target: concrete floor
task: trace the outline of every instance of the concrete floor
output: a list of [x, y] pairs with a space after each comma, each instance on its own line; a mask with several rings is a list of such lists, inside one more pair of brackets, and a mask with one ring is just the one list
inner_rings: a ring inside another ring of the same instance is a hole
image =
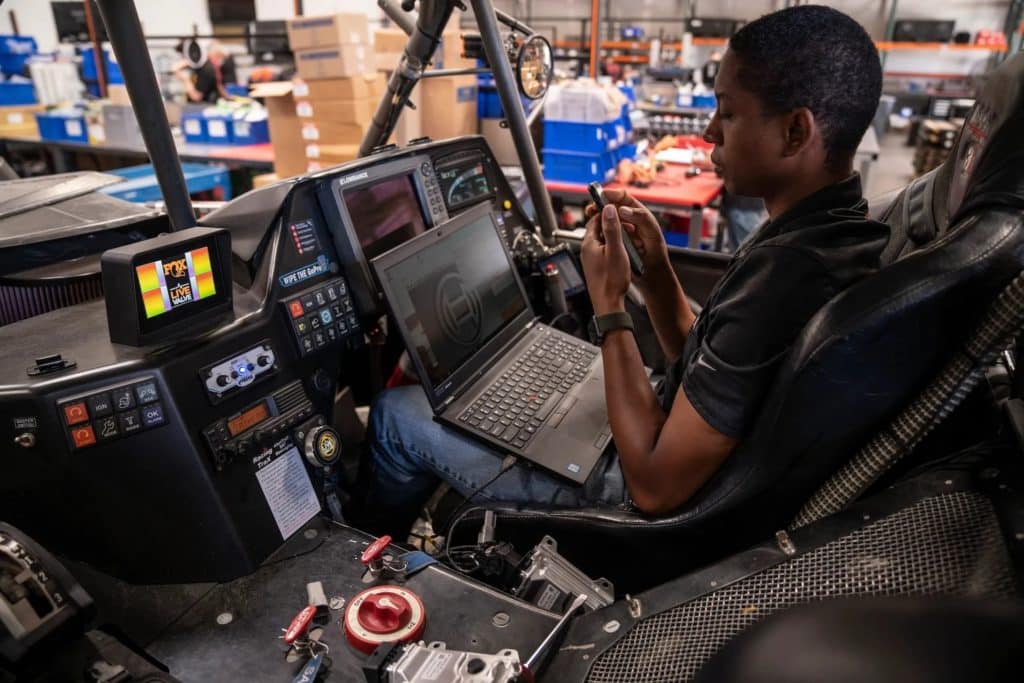
[[864, 194], [870, 201], [872, 197], [877, 197], [893, 189], [901, 188], [908, 184], [913, 177], [913, 160], [915, 147], [905, 145], [907, 135], [905, 131], [891, 131], [879, 139], [879, 157], [872, 165], [869, 172]]

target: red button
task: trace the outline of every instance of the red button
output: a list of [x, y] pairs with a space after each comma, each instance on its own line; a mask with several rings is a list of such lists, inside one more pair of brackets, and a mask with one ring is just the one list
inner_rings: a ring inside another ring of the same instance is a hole
[[63, 408], [67, 425], [73, 425], [89, 420], [88, 412], [84, 401], [64, 405]]
[[82, 448], [88, 446], [94, 445], [96, 442], [95, 434], [91, 425], [86, 425], [71, 429], [71, 435], [75, 448]]
[[304, 314], [304, 310], [302, 304], [300, 300], [296, 300], [288, 303], [289, 310], [293, 318], [299, 318]]

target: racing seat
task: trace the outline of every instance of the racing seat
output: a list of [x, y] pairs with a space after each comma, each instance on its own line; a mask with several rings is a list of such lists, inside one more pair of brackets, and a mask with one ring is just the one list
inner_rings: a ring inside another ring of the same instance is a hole
[[499, 536], [521, 543], [534, 543], [543, 533], [557, 537], [562, 553], [578, 562], [600, 548], [599, 569], [580, 561], [584, 571], [599, 571], [618, 582], [637, 576], [638, 558], [644, 557], [642, 584], [649, 585], [749, 545], [786, 526], [805, 500], [923, 388], [972, 331], [989, 305], [1024, 266], [1024, 56], [1016, 56], [989, 75], [948, 159], [941, 168], [911, 184], [885, 212], [894, 225], [884, 267], [825, 305], [811, 320], [796, 341], [751, 432], [712, 479], [678, 513], [654, 520], [629, 509], [559, 509], [496, 503], [486, 505], [497, 513]]

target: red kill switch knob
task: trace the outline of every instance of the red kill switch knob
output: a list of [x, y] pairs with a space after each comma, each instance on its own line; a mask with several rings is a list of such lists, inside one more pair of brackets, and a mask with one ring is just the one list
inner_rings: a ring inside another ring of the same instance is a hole
[[425, 608], [419, 597], [403, 587], [387, 585], [370, 588], [358, 594], [347, 606], [343, 622], [348, 640], [359, 651], [370, 654], [382, 643], [414, 641], [421, 636], [425, 623]]

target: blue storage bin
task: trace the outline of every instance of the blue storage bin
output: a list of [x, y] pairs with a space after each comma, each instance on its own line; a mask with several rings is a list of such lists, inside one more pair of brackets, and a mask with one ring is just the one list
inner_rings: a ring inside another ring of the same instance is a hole
[[71, 141], [88, 143], [88, 131], [84, 116], [78, 115], [71, 116], [64, 114], [43, 112], [35, 114], [39, 131], [40, 138], [55, 141]]
[[7, 74], [20, 74], [30, 56], [36, 54], [37, 48], [36, 41], [30, 37], [10, 35], [0, 35], [0, 71]]
[[604, 123], [608, 141], [607, 149], [615, 149], [627, 143], [630, 139], [629, 130], [621, 117], [620, 118]]
[[[81, 55], [82, 59], [82, 77], [88, 81], [97, 81], [98, 78], [96, 66], [96, 62], [93, 56], [95, 50], [91, 47], [87, 47], [82, 49]], [[124, 82], [122, 74], [118, 64], [114, 63], [111, 59], [109, 51], [104, 50], [104, 59], [106, 70], [108, 84], [123, 84]]]
[[206, 142], [209, 144], [219, 144], [228, 145], [232, 144], [233, 138], [233, 119], [229, 116], [225, 115], [205, 116], [205, 126]]
[[717, 103], [714, 94], [707, 94], [703, 95], [694, 95], [692, 98], [692, 106], [696, 108], [714, 109]]
[[504, 113], [500, 98], [496, 88], [487, 86], [482, 86], [478, 88], [478, 114], [479, 118], [483, 119], [504, 118]]
[[0, 106], [28, 105], [37, 103], [32, 83], [0, 83]]
[[185, 141], [189, 143], [195, 143], [204, 144], [208, 142], [206, 124], [204, 117], [198, 111], [192, 112], [185, 111], [182, 114], [180, 123]]
[[248, 145], [268, 143], [270, 140], [269, 134], [268, 121], [264, 120], [250, 122], [242, 120], [234, 120], [232, 123], [232, 129], [231, 136], [233, 144], [238, 145]]
[[559, 181], [584, 184], [596, 181], [607, 182], [613, 178], [616, 166], [616, 160], [613, 152], [604, 152], [593, 154], [582, 153], [550, 149], [545, 148], [542, 152], [544, 164], [543, 174], [545, 179]]
[[[104, 172], [122, 176], [126, 181], [101, 188], [101, 192], [120, 199], [138, 203], [159, 201], [163, 199], [152, 165], [147, 164]], [[225, 166], [196, 163], [182, 163], [182, 172], [190, 194], [211, 190], [219, 190], [223, 200], [229, 200], [232, 196], [229, 173]]]
[[544, 120], [544, 133], [545, 147], [555, 150], [563, 150], [577, 152], [602, 153], [613, 146], [614, 126], [608, 126], [610, 122], [602, 123], [591, 123]]

